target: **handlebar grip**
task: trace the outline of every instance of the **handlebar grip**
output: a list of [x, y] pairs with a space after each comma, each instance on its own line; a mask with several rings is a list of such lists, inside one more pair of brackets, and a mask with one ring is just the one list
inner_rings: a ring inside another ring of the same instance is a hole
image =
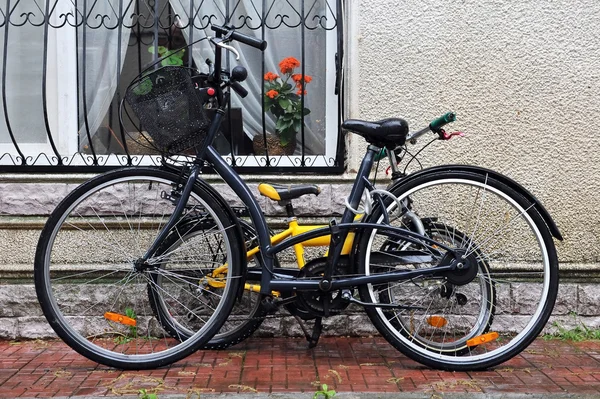
[[445, 114], [438, 118], [433, 120], [429, 125], [430, 130], [435, 131], [436, 131], [442, 128], [443, 126], [456, 120], [456, 114], [453, 112], [449, 112]]
[[216, 32], [226, 35], [231, 33], [230, 38], [237, 41], [255, 48], [259, 49], [263, 52], [267, 47], [267, 42], [263, 40], [240, 33], [235, 31], [231, 28], [229, 28], [222, 26], [212, 25], [211, 29]]
[[240, 83], [236, 82], [232, 82], [231, 81], [230, 86], [241, 98], [245, 98], [249, 93], [248, 92]]

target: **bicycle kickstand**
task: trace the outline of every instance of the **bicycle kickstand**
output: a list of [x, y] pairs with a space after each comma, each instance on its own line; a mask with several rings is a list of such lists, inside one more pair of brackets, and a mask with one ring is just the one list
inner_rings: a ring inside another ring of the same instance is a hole
[[320, 336], [322, 332], [322, 317], [317, 317], [314, 324], [312, 334], [309, 333], [306, 327], [301, 319], [297, 315], [293, 315], [299, 324], [305, 336], [305, 337], [309, 344], [309, 349], [315, 348], [318, 343]]
[[318, 317], [315, 319], [315, 323], [313, 327], [313, 331], [311, 336], [306, 338], [308, 339], [309, 344], [309, 349], [315, 348], [318, 343], [320, 336], [322, 332], [322, 317]]

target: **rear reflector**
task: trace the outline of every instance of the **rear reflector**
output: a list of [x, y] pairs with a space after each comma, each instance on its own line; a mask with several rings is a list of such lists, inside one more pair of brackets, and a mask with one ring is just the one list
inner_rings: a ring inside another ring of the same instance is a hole
[[440, 328], [444, 327], [447, 323], [447, 321], [444, 317], [440, 316], [431, 316], [427, 319], [427, 323], [431, 326], [436, 328]]

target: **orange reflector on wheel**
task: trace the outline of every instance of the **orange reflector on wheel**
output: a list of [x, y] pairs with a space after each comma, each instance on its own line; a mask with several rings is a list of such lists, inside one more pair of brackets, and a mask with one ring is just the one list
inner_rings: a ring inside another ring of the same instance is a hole
[[108, 320], [125, 325], [132, 326], [136, 326], [136, 320], [127, 316], [116, 313], [110, 312], [105, 312], [104, 317]]
[[469, 347], [476, 346], [481, 344], [490, 342], [496, 340], [499, 336], [500, 335], [496, 332], [492, 332], [485, 334], [475, 337], [471, 339], [467, 340], [467, 346]]
[[447, 321], [444, 317], [440, 316], [431, 316], [427, 319], [427, 323], [431, 326], [436, 328], [440, 328], [444, 327], [447, 323]]

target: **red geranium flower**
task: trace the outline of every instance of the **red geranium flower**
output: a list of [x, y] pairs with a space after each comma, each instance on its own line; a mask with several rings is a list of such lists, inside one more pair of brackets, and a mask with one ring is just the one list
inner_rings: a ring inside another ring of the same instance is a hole
[[267, 72], [264, 76], [264, 80], [267, 81], [271, 82], [280, 77], [276, 74], [272, 72]]
[[310, 114], [310, 110], [304, 106], [304, 101], [298, 97], [308, 94], [305, 89], [307, 84], [312, 81], [312, 77], [301, 73], [294, 73], [295, 69], [301, 66], [300, 61], [293, 57], [286, 57], [279, 64], [280, 74], [269, 72], [265, 73], [264, 78], [264, 88], [265, 92], [264, 99], [264, 103], [265, 111], [272, 114], [276, 123], [275, 134], [278, 136], [280, 145], [285, 146], [292, 142], [299, 130], [298, 121], [304, 122], [305, 117]]
[[296, 74], [292, 74], [294, 75], [291, 75], [292, 80], [297, 83], [296, 84], [297, 86], [303, 83], [309, 84], [312, 80], [312, 77], [308, 75]]
[[290, 73], [294, 70], [293, 69], [300, 66], [300, 63], [296, 58], [292, 57], [288, 57], [284, 59], [279, 63], [280, 71], [284, 74]]

